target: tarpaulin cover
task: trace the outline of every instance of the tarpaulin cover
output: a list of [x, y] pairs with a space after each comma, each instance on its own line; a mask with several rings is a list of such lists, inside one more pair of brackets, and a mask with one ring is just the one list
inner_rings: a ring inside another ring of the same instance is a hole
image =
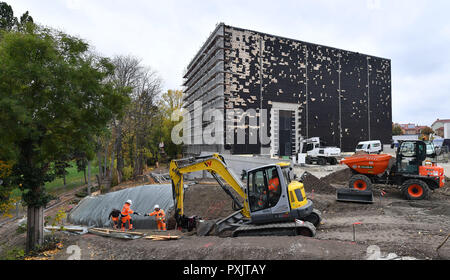
[[131, 209], [142, 215], [142, 216], [135, 215], [131, 215], [135, 229], [153, 229], [157, 228], [154, 216], [148, 217], [143, 216], [146, 213], [151, 213], [155, 204], [158, 204], [166, 213], [173, 207], [172, 188], [171, 184], [164, 184], [162, 185], [148, 185], [126, 189], [115, 192], [93, 197], [91, 196], [85, 198], [72, 210], [68, 216], [68, 222], [72, 224], [100, 227], [110, 227], [111, 223], [108, 217], [111, 211], [114, 209], [122, 210], [124, 204], [128, 199], [132, 200]]

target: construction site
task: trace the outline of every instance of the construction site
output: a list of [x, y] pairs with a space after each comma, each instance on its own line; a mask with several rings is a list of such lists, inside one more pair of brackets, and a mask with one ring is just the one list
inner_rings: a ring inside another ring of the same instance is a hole
[[[137, 98], [132, 105], [138, 110], [127, 115], [131, 128], [115, 119], [105, 126], [114, 133], [102, 140], [98, 140], [95, 161], [100, 172], [108, 170], [109, 178], [98, 176], [87, 184], [60, 193], [45, 206], [43, 218], [16, 202], [12, 217], [0, 218], [0, 257], [7, 258], [10, 253], [28, 260], [321, 260], [450, 260], [450, 172], [449, 151], [436, 148], [430, 139], [401, 139], [394, 145], [392, 112], [391, 59], [297, 40], [219, 23], [186, 67], [183, 78], [182, 106], [192, 117], [183, 119], [185, 140], [170, 158], [167, 154], [169, 143], [164, 143], [160, 135], [172, 119], [152, 119], [145, 123], [146, 111], [158, 109], [159, 103], [140, 108], [142, 104], [153, 98]], [[12, 249], [25, 247], [27, 233], [35, 231], [27, 221], [44, 229], [44, 242], [38, 253], [25, 256]], [[202, 112], [213, 111], [224, 118], [219, 122], [196, 112], [199, 102]], [[214, 124], [214, 143], [204, 143], [205, 131]], [[92, 170], [85, 151], [75, 159], [84, 157]], [[149, 142], [158, 145], [159, 150], [149, 148]], [[118, 183], [112, 186], [113, 174]], [[167, 118], [168, 110], [160, 114]], [[129, 176], [124, 179], [125, 169]]]
[[[210, 226], [234, 213], [232, 200], [214, 179], [201, 177], [185, 181], [184, 214], [189, 217], [195, 217], [196, 225], [180, 230], [173, 216], [174, 204], [168, 166], [163, 166], [148, 173], [144, 182], [130, 182], [115, 187], [113, 192], [103, 195], [96, 194], [81, 199], [76, 197], [74, 192], [66, 194], [46, 208], [45, 216], [52, 216], [62, 210], [68, 214], [60, 226], [52, 227], [46, 226], [46, 233], [60, 237], [63, 248], [40, 258], [43, 259], [69, 259], [75, 257], [88, 260], [120, 259], [227, 260], [243, 259], [256, 260], [287, 259], [448, 259], [450, 255], [450, 244], [445, 243], [450, 229], [450, 191], [447, 179], [444, 187], [431, 192], [428, 199], [415, 201], [405, 200], [399, 188], [395, 186], [379, 184], [372, 186], [373, 200], [371, 204], [336, 201], [337, 189], [348, 188], [348, 182], [353, 172], [345, 165], [328, 166], [306, 165], [295, 165], [293, 172], [302, 180], [307, 198], [313, 202], [314, 208], [320, 211], [322, 217], [314, 237], [300, 236], [252, 236], [232, 237], [229, 231], [216, 235]], [[134, 217], [134, 231], [114, 230], [108, 218], [111, 209], [121, 207], [127, 198], [133, 200], [132, 208], [142, 215]], [[23, 243], [23, 234], [16, 234], [23, 220], [13, 219], [2, 223], [1, 230], [3, 248]], [[150, 211], [156, 202], [168, 213], [167, 231], [157, 231], [155, 220], [141, 216]], [[252, 159], [238, 156], [228, 156], [224, 160], [231, 164]], [[258, 160], [272, 165], [277, 160], [254, 158], [253, 164], [258, 165]], [[450, 164], [441, 163], [448, 172]]]

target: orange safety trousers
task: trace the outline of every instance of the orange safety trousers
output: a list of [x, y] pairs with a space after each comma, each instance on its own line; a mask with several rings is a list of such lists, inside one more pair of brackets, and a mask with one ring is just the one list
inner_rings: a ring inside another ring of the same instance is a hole
[[166, 231], [165, 214], [165, 213], [161, 208], [159, 211], [155, 211], [149, 214], [149, 216], [156, 216], [156, 218], [158, 230], [161, 230]]
[[129, 230], [132, 230], [133, 228], [132, 220], [130, 216], [128, 215], [126, 216], [121, 218], [121, 223], [122, 221], [121, 228], [123, 230], [125, 230], [125, 225], [128, 221], [129, 225]]
[[113, 222], [113, 227], [116, 228], [117, 228], [119, 221], [119, 217], [113, 217], [111, 218]]
[[122, 216], [121, 220], [122, 222], [121, 228], [124, 232], [125, 228], [125, 223], [128, 222], [129, 224], [129, 230], [132, 230], [133, 228], [132, 222], [130, 214], [132, 214], [135, 212], [131, 210], [129, 205], [127, 204], [126, 203], [123, 207], [121, 212]]
[[158, 230], [162, 230], [164, 231], [168, 230], [166, 228], [166, 223], [161, 221], [157, 221], [157, 224]]

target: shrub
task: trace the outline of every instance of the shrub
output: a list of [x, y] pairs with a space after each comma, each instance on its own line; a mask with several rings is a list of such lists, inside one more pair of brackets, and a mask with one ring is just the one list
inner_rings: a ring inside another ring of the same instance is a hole
[[122, 181], [127, 181], [131, 179], [133, 174], [133, 168], [130, 166], [128, 166], [123, 168], [123, 176]]

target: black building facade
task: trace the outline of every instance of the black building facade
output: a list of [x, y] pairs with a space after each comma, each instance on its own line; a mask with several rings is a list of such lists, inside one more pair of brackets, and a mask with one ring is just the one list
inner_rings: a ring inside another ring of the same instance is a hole
[[[340, 147], [344, 151], [353, 151], [358, 141], [379, 140], [389, 145], [392, 134], [391, 77], [391, 60], [281, 37], [225, 25], [219, 24], [187, 67], [184, 77], [185, 84], [184, 106], [191, 115], [189, 142], [185, 147], [185, 152], [189, 154], [197, 154], [203, 151], [239, 154], [292, 155], [299, 152], [301, 138], [320, 137], [327, 145]], [[216, 120], [194, 116], [194, 101], [201, 101], [203, 113], [213, 109], [222, 112], [224, 116], [223, 125], [215, 133], [224, 141], [211, 144], [202, 143], [199, 127], [205, 128]], [[259, 137], [261, 116], [265, 109], [267, 113], [267, 134], [270, 140], [261, 142]], [[245, 129], [246, 142], [237, 142], [237, 129]], [[258, 135], [256, 143], [249, 140]], [[234, 112], [231, 119], [228, 114]]]

